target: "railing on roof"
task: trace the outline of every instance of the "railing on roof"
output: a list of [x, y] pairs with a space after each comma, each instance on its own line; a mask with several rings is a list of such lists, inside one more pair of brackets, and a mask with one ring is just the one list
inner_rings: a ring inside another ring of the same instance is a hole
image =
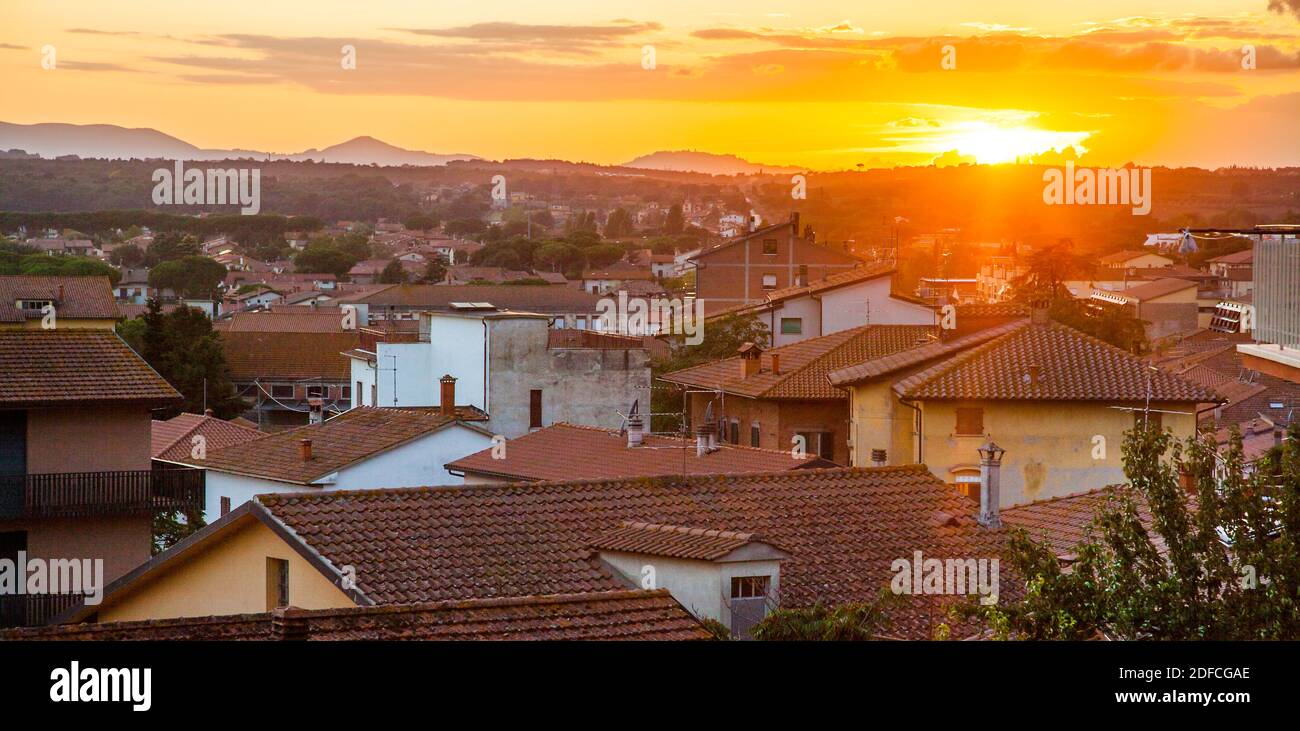
[[0, 628], [38, 627], [46, 625], [54, 618], [65, 611], [79, 604], [87, 598], [85, 594], [71, 593], [73, 594], [10, 594], [0, 595]]
[[188, 468], [169, 468], [148, 470], [33, 474], [0, 476], [0, 521], [30, 518], [82, 518], [112, 516], [144, 516], [171, 511], [194, 512], [203, 509], [205, 496], [205, 475], [203, 470]]
[[550, 329], [548, 337], [548, 349], [632, 349], [644, 347], [642, 339], [638, 337], [612, 334], [586, 330], [563, 328], [565, 329]]

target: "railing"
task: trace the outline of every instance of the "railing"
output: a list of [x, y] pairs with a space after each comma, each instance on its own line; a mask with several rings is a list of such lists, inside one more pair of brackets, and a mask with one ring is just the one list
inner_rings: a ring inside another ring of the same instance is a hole
[[170, 511], [196, 511], [204, 508], [204, 470], [183, 468], [150, 470], [35, 474], [0, 477], [0, 521], [30, 518], [78, 518], [112, 516], [147, 515]]
[[3, 594], [0, 598], [0, 628], [38, 627], [46, 625], [55, 617], [86, 599], [85, 594], [27, 594], [23, 595]]

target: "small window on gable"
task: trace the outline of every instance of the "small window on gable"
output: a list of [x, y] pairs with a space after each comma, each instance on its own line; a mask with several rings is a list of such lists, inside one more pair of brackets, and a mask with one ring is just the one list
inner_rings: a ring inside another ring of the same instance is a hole
[[774, 238], [767, 239], [764, 239], [762, 244], [763, 248], [763, 253], [766, 255], [774, 255], [778, 253], [778, 240]]
[[802, 318], [781, 318], [781, 334], [801, 334], [802, 330]]
[[777, 278], [775, 274], [764, 274], [762, 278], [762, 285], [763, 289], [775, 289], [777, 286]]
[[288, 560], [266, 557], [266, 602], [268, 611], [289, 605], [289, 565]]
[[956, 412], [956, 421], [955, 434], [960, 435], [984, 435], [983, 414], [983, 409], [978, 407], [957, 407]]

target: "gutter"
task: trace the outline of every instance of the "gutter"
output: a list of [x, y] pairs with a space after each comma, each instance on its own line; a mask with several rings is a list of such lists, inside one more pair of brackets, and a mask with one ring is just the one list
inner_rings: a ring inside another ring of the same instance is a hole
[[923, 451], [923, 413], [921, 409], [904, 397], [900, 396], [899, 403], [915, 411], [916, 413], [916, 418], [914, 422], [916, 434], [916, 455], [918, 464], [924, 464]]

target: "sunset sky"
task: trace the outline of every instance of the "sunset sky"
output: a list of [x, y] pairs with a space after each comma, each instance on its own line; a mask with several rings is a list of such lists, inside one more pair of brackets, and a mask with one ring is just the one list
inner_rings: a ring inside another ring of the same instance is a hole
[[[833, 169], [960, 161], [1000, 162], [1073, 145], [1093, 164], [1300, 165], [1300, 0], [1227, 0], [1046, 2], [1031, 0], [904, 3], [816, 0], [791, 3], [742, 0], [471, 2], [316, 0], [227, 0], [202, 4], [172, 0], [4, 0], [0, 13], [1, 120], [15, 123], [66, 122], [151, 127], [203, 147], [295, 152], [368, 134], [401, 147], [495, 158], [526, 157], [619, 163], [655, 150], [690, 149], [738, 155], [759, 162]], [[356, 70], [340, 67], [345, 43], [356, 47]], [[55, 48], [56, 69], [41, 68], [42, 47]], [[955, 50], [955, 68], [943, 69], [944, 45]], [[1242, 68], [1246, 45], [1253, 47], [1256, 69]], [[645, 45], [654, 49], [654, 69], [642, 68]]]

